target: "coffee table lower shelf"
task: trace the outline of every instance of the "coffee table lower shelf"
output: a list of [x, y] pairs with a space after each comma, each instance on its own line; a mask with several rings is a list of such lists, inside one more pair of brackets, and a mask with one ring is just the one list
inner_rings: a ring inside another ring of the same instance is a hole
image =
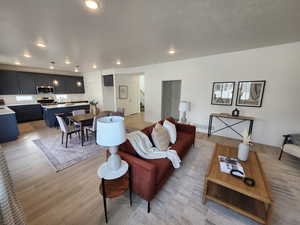
[[270, 209], [268, 204], [266, 204], [262, 201], [260, 201], [230, 189], [218, 184], [208, 181], [207, 180], [207, 184], [204, 200], [210, 200], [233, 210], [254, 220], [262, 224], [267, 224], [268, 213]]

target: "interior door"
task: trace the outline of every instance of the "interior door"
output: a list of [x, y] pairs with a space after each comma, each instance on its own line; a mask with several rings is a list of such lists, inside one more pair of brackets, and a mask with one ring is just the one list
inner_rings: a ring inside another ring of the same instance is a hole
[[177, 120], [179, 120], [179, 112], [178, 107], [180, 102], [181, 90], [181, 80], [174, 80], [172, 81], [163, 81], [162, 84], [162, 119], [164, 119], [168, 117], [172, 117], [176, 119]]

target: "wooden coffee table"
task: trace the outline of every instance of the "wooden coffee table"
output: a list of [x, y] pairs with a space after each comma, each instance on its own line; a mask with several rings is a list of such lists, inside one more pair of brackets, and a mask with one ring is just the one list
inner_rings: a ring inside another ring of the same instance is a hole
[[254, 179], [256, 183], [254, 187], [247, 186], [242, 180], [234, 177], [229, 174], [220, 172], [218, 156], [221, 155], [229, 157], [237, 158], [238, 149], [233, 147], [217, 144], [212, 158], [210, 164], [207, 175], [205, 177], [205, 184], [203, 196], [203, 203], [205, 204], [206, 200], [210, 200], [222, 205], [248, 217], [262, 224], [269, 224], [272, 204], [271, 194], [268, 187], [261, 164], [257, 155], [256, 152], [249, 152], [249, 159], [245, 162], [240, 162], [244, 169], [246, 176]]

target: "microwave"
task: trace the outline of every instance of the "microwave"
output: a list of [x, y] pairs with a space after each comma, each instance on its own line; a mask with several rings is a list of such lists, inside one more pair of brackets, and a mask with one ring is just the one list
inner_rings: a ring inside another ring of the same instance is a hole
[[37, 86], [37, 94], [50, 93], [54, 93], [54, 87], [52, 86]]

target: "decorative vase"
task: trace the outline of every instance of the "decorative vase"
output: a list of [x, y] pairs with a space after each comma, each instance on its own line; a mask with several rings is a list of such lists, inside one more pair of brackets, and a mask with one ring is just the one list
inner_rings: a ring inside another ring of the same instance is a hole
[[238, 159], [242, 161], [246, 161], [248, 159], [249, 151], [249, 144], [240, 143], [239, 145], [238, 152]]
[[90, 108], [90, 112], [94, 115], [98, 114], [97, 113], [97, 107], [95, 105], [91, 105]]

